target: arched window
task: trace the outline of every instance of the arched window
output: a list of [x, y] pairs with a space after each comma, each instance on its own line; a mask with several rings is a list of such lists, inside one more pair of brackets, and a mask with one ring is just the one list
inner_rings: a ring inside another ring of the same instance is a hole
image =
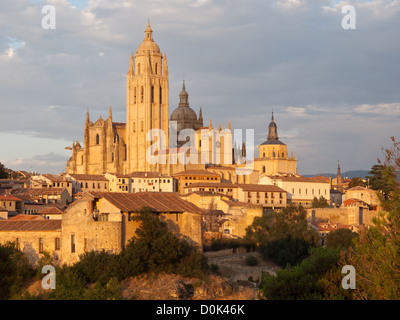
[[137, 96], [137, 89], [135, 86], [134, 91], [134, 102], [136, 105], [137, 102], [137, 98], [136, 100]]
[[263, 165], [262, 172], [265, 173], [266, 169], [265, 165], [264, 167]]
[[159, 102], [161, 105], [162, 101], [162, 87], [160, 87], [159, 90]]
[[141, 103], [143, 103], [144, 99], [144, 89], [142, 85], [141, 87]]
[[112, 162], [114, 162], [114, 153], [112, 153]]
[[154, 103], [154, 86], [151, 86], [151, 103]]
[[156, 62], [155, 67], [155, 74], [157, 74], [158, 64]]
[[96, 137], [96, 144], [99, 145], [99, 134], [97, 134]]

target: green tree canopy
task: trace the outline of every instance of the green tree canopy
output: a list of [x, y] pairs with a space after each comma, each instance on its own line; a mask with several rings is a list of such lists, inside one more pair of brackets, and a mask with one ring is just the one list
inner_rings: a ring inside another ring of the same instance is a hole
[[264, 258], [269, 258], [282, 266], [286, 266], [288, 263], [293, 265], [299, 263], [302, 259], [308, 255], [308, 251], [310, 247], [315, 245], [319, 238], [319, 234], [313, 229], [308, 226], [305, 209], [301, 206], [296, 206], [292, 204], [283, 209], [281, 212], [271, 212], [259, 218], [255, 218], [253, 224], [246, 229], [246, 239], [257, 243]]
[[366, 185], [366, 184], [363, 180], [363, 179], [359, 177], [355, 177], [353, 178], [352, 178], [348, 185], [348, 189], [350, 189], [357, 186], [361, 186], [365, 187]]
[[8, 177], [7, 169], [0, 161], [0, 179], [7, 179]]
[[385, 211], [374, 220], [374, 225], [370, 228], [362, 231], [358, 240], [355, 244], [354, 250], [350, 249], [346, 259], [346, 263], [355, 267], [357, 274], [356, 290], [354, 290], [354, 296], [358, 299], [380, 300], [391, 299], [400, 299], [400, 142], [397, 142], [392, 136], [393, 146], [389, 149], [384, 149], [384, 159], [382, 173], [387, 177], [388, 182], [392, 189], [388, 197], [382, 199], [381, 205]]
[[380, 164], [374, 164], [369, 172], [370, 176], [367, 176], [369, 189], [370, 188], [374, 190], [381, 191], [386, 195], [388, 195], [392, 190], [393, 192], [393, 187], [389, 182], [389, 178], [385, 172], [384, 168], [385, 169], [384, 165]]
[[338, 248], [349, 249], [347, 248], [354, 246], [353, 239], [358, 238], [358, 234], [348, 229], [339, 228], [330, 232], [329, 233], [326, 238], [326, 247], [329, 248]]
[[313, 199], [311, 206], [313, 208], [325, 208], [329, 206], [329, 204], [326, 198], [321, 195], [319, 198], [315, 197]]
[[277, 271], [276, 277], [263, 273], [262, 281], [259, 293], [260, 299], [275, 300], [299, 300], [346, 299], [351, 299], [351, 293], [347, 290], [342, 289], [341, 283], [342, 277], [339, 265], [340, 257], [340, 250], [331, 248], [327, 249], [319, 247], [311, 250], [309, 256], [302, 261], [299, 265], [293, 266], [289, 266], [282, 270]]

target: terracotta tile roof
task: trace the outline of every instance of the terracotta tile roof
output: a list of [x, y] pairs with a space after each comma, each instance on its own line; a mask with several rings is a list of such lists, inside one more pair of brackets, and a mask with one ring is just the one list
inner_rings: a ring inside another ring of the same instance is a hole
[[318, 176], [314, 177], [293, 176], [292, 176], [269, 176], [270, 178], [274, 180], [278, 180], [290, 182], [294, 182], [313, 183], [328, 183], [330, 182], [329, 177]]
[[50, 195], [58, 195], [65, 191], [63, 190], [68, 190], [65, 188], [24, 188], [19, 191], [15, 193], [18, 195], [18, 194], [25, 195], [33, 196]]
[[56, 207], [48, 207], [50, 208], [46, 208], [38, 212], [38, 214], [42, 214], [40, 215], [47, 214], [63, 214], [63, 211], [60, 209]]
[[17, 221], [8, 219], [10, 220], [0, 220], [0, 231], [61, 231], [61, 220], [17, 220]]
[[220, 174], [215, 173], [207, 170], [197, 169], [199, 170], [192, 169], [188, 169], [190, 170], [186, 170], [173, 174], [173, 176], [181, 176], [186, 175], [190, 176], [197, 175], [211, 176], [216, 177], [220, 177]]
[[104, 198], [122, 211], [125, 212], [132, 212], [140, 210], [143, 206], [150, 207], [154, 212], [163, 213], [176, 213], [189, 212], [199, 214], [204, 214], [204, 210], [191, 203], [180, 198], [178, 194], [174, 193], [160, 192], [127, 193], [111, 192], [89, 192], [89, 194], [95, 198]]
[[286, 193], [287, 192], [283, 189], [274, 185], [270, 185], [252, 184], [238, 184], [237, 186], [240, 188], [244, 191], [251, 192], [251, 191], [264, 192], [282, 192]]
[[11, 195], [0, 195], [0, 201], [21, 201], [23, 200], [19, 198]]
[[15, 221], [19, 221], [24, 220], [24, 221], [33, 220], [44, 220], [44, 218], [42, 216], [38, 215], [31, 215], [19, 214], [13, 217], [8, 219], [9, 220]]
[[235, 167], [221, 166], [209, 166], [208, 165], [207, 170], [236, 170], [236, 168]]
[[108, 179], [107, 179], [102, 175], [98, 175], [80, 174], [69, 174], [69, 176], [76, 180], [82, 180], [99, 181], [107, 181], [108, 183]]
[[158, 172], [146, 171], [140, 171], [136, 172], [133, 172], [126, 176], [136, 178], [157, 178], [161, 177], [164, 178], [171, 177], [165, 174], [162, 174]]
[[236, 184], [231, 183], [227, 182], [220, 183], [218, 182], [196, 182], [198, 183], [193, 183], [189, 185], [184, 187], [185, 188], [191, 188], [206, 187], [225, 188], [238, 188], [238, 185]]
[[69, 181], [65, 179], [67, 178], [58, 175], [48, 174], [44, 174], [40, 175], [51, 181], [56, 182], [67, 182]]

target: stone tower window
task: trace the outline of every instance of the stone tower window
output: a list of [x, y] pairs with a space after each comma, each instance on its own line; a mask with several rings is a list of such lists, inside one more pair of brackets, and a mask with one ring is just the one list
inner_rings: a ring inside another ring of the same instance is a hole
[[134, 102], [136, 105], [137, 102], [137, 98], [136, 100], [137, 96], [137, 89], [135, 86], [134, 91]]
[[144, 89], [142, 85], [141, 87], [141, 103], [143, 103], [144, 99]]
[[140, 63], [138, 63], [137, 70], [137, 74], [140, 74]]
[[151, 86], [151, 103], [154, 103], [154, 86]]
[[161, 105], [162, 101], [162, 87], [160, 87], [159, 92], [159, 102]]
[[75, 253], [75, 244], [76, 246], [75, 239], [75, 234], [71, 234], [71, 253]]
[[156, 62], [155, 67], [155, 74], [157, 74], [158, 64]]
[[96, 144], [99, 145], [99, 134], [97, 134], [96, 137]]

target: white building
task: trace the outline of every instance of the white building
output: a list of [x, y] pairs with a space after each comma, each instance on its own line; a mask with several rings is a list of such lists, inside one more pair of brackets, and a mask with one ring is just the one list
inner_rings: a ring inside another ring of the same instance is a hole
[[330, 203], [330, 178], [320, 176], [314, 177], [305, 177], [295, 174], [277, 174], [273, 176], [261, 175], [259, 179], [259, 184], [268, 185], [275, 185], [283, 189], [287, 192], [287, 202], [290, 203], [300, 204], [306, 207], [310, 207], [314, 197], [318, 198], [323, 197]]
[[129, 175], [129, 192], [133, 193], [140, 192], [177, 192], [177, 182], [175, 179], [168, 175], [157, 172], [135, 172], [130, 174]]

